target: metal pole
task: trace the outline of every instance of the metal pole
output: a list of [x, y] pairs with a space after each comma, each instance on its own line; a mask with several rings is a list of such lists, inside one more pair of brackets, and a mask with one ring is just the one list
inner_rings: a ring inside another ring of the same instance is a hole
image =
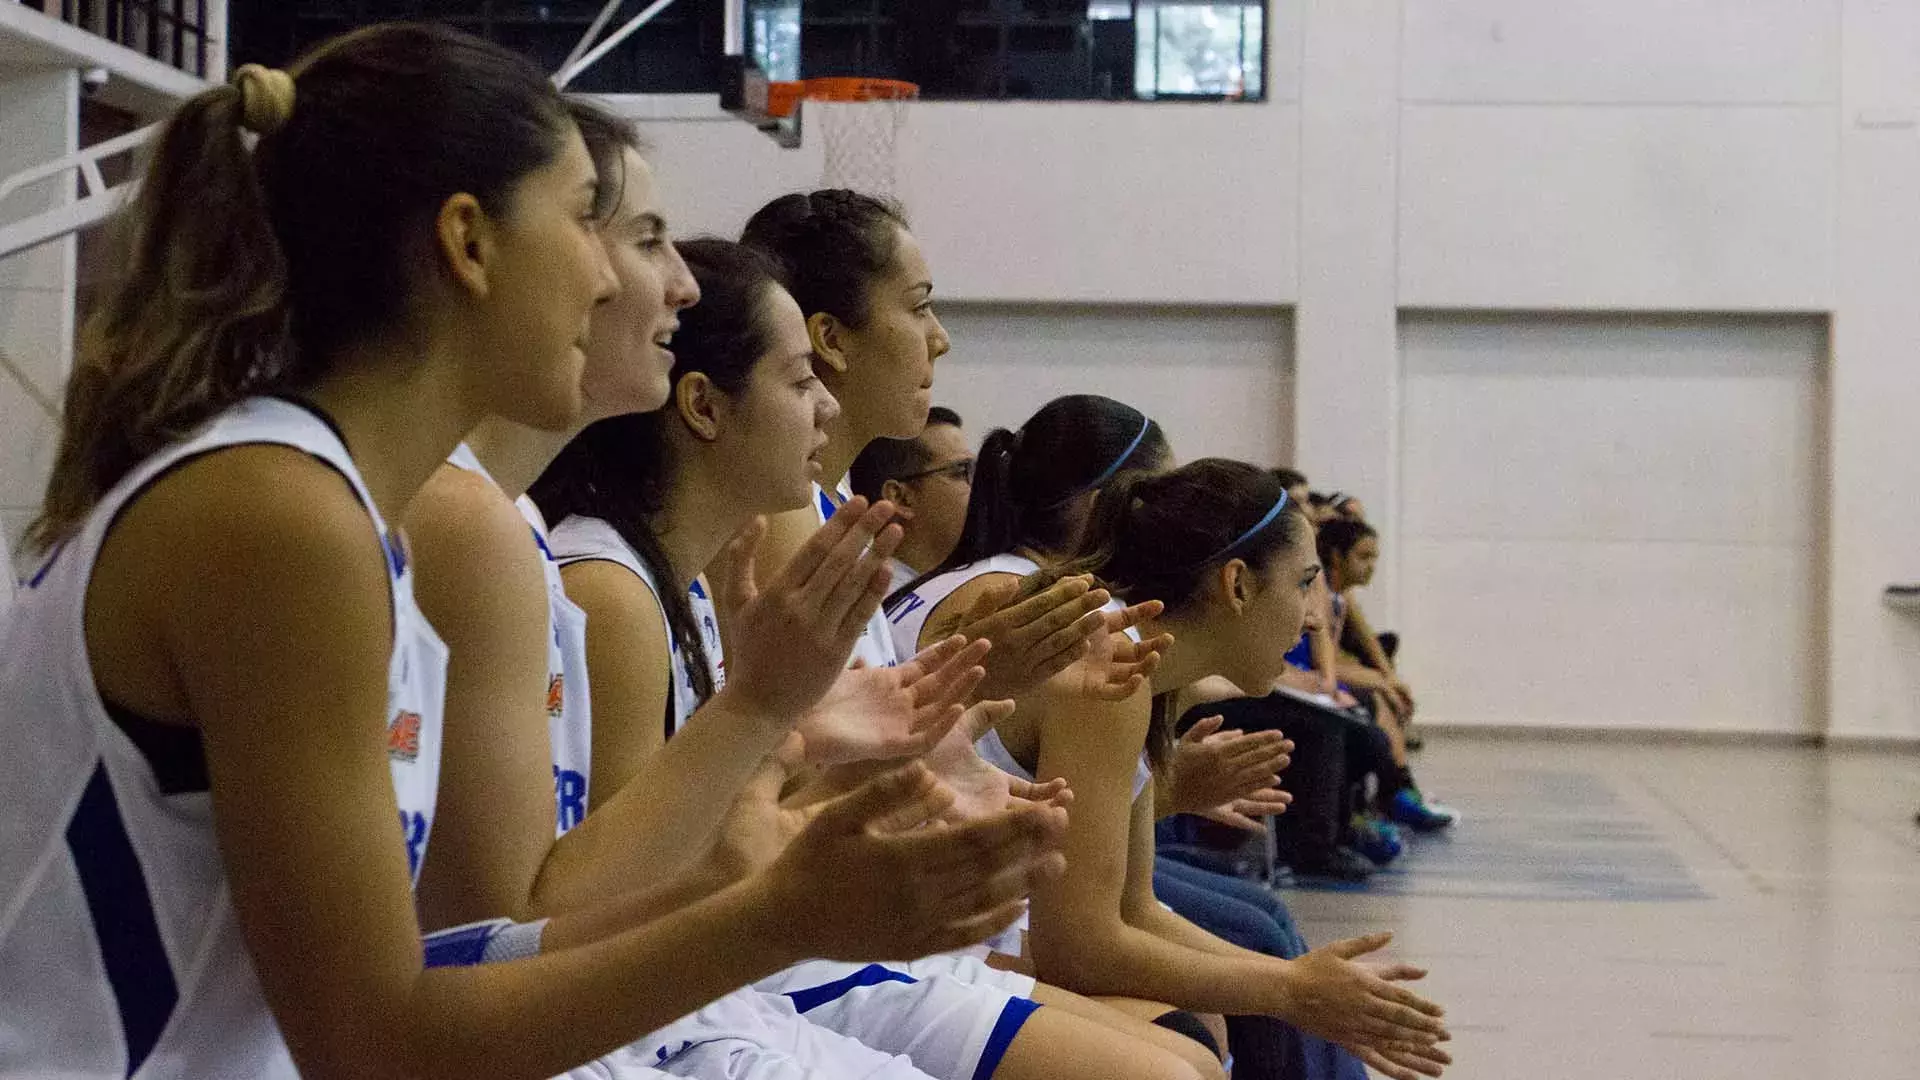
[[673, 4], [676, 0], [656, 0], [654, 2], [585, 54], [574, 64], [561, 70], [555, 77], [555, 84], [562, 89], [617, 47], [633, 34]]
[[741, 56], [745, 50], [745, 0], [725, 0], [723, 19], [723, 54], [727, 56]]
[[585, 33], [576, 44], [560, 66], [559, 71], [564, 72], [577, 63], [594, 42], [612, 16], [622, 5], [625, 0], [607, 0]]

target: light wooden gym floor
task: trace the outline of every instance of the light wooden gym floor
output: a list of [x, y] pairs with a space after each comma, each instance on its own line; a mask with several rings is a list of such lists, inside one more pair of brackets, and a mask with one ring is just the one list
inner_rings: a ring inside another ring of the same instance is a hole
[[1418, 839], [1402, 863], [1361, 893], [1286, 890], [1283, 894], [1313, 945], [1382, 928], [1397, 931], [1394, 953], [1432, 967], [1425, 991], [1450, 1009], [1456, 1064], [1448, 1076], [1482, 1080], [1920, 1080], [1920, 760], [1915, 752], [1825, 750], [1806, 747], [1594, 742], [1436, 734], [1414, 764], [1423, 789], [1467, 817], [1456, 835]]

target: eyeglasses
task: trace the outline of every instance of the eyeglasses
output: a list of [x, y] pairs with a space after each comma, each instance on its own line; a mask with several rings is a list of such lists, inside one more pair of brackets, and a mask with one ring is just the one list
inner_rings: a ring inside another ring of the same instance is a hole
[[902, 483], [909, 482], [935, 476], [942, 476], [961, 482], [970, 482], [975, 462], [973, 458], [963, 458], [938, 467], [895, 478]]

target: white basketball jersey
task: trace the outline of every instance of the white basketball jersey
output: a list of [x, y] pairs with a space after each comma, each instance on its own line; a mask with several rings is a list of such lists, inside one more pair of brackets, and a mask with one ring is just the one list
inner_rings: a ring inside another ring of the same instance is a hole
[[[869, 667], [894, 667], [904, 658], [911, 658], [918, 650], [896, 651], [893, 638], [889, 631], [884, 611], [877, 609], [855, 645], [849, 660], [864, 660]], [[821, 524], [824, 525], [837, 509], [852, 497], [851, 485], [844, 477], [836, 487], [837, 497], [830, 495], [817, 483], [812, 485], [813, 503]]]
[[[594, 560], [615, 563], [637, 576], [654, 597], [671, 650], [670, 663], [669, 705], [664, 722], [665, 734], [669, 737], [680, 729], [700, 704], [687, 657], [676, 642], [663, 605], [659, 601], [661, 587], [651, 568], [609, 522], [596, 518], [573, 514], [554, 527], [551, 540], [559, 566]], [[724, 664], [714, 609], [702, 585], [698, 594], [689, 589], [696, 619], [700, 622], [715, 687], [720, 687]]]
[[[548, 720], [556, 805], [556, 837], [578, 825], [587, 813], [591, 771], [591, 715], [586, 670], [586, 615], [566, 596], [555, 557], [551, 552], [545, 521], [534, 502], [524, 495], [514, 501], [516, 509], [528, 523], [533, 542], [540, 551], [548, 598], [547, 691], [545, 705]], [[451, 465], [494, 481], [468, 445], [462, 444], [447, 458]]]
[[[929, 616], [948, 598], [968, 582], [987, 574], [1004, 573], [1025, 576], [1036, 572], [1041, 568], [1031, 560], [1014, 554], [1000, 554], [966, 565], [936, 576], [894, 602], [889, 619], [896, 647], [903, 650], [914, 648]], [[990, 731], [974, 744], [982, 758], [1003, 770], [1030, 781], [1034, 779], [1031, 771], [1016, 761], [1007, 750], [997, 731]], [[1133, 794], [1136, 799], [1151, 777], [1151, 770], [1143, 753], [1133, 780]], [[1110, 600], [1102, 610], [1113, 611], [1123, 608], [1119, 600]], [[1131, 627], [1124, 632], [1137, 643], [1139, 634]]]
[[949, 597], [970, 581], [987, 574], [1006, 573], [1024, 577], [1041, 569], [1035, 562], [1017, 555], [1001, 554], [945, 572], [927, 580], [910, 592], [896, 598], [888, 604], [886, 614], [890, 635], [898, 655], [911, 656], [919, 650], [918, 641], [931, 614]]
[[696, 577], [688, 589], [688, 596], [695, 619], [699, 626], [712, 684], [716, 692], [726, 685], [726, 671], [724, 650], [717, 618], [717, 610], [710, 594], [709, 584], [702, 577]]
[[[141, 463], [102, 498], [77, 534], [43, 558], [0, 627], [0, 759], [0, 1031], [0, 1077], [126, 1078], [291, 1077], [296, 1074], [255, 976], [232, 906], [217, 843], [201, 739], [195, 730], [108, 711], [95, 686], [84, 640], [84, 601], [98, 553], [117, 515], [165, 471], [189, 459], [233, 446], [265, 443], [299, 448], [340, 472], [366, 508], [387, 552], [394, 633], [388, 679], [388, 755], [409, 857], [416, 875], [430, 835], [437, 785], [447, 651], [415, 606], [404, 547], [383, 523], [341, 439], [324, 419], [291, 402], [257, 397], [230, 409], [189, 437]], [[260, 739], [272, 740], [275, 718], [261, 718]]]

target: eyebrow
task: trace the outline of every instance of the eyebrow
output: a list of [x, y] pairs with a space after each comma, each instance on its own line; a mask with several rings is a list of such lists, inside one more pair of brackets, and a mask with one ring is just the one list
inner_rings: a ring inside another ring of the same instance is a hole
[[930, 281], [923, 281], [910, 286], [908, 290], [909, 294], [924, 291], [929, 296], [932, 294], [934, 286]]
[[659, 213], [650, 212], [643, 212], [636, 217], [635, 224], [650, 231], [657, 231], [664, 232], [668, 228], [665, 220]]

